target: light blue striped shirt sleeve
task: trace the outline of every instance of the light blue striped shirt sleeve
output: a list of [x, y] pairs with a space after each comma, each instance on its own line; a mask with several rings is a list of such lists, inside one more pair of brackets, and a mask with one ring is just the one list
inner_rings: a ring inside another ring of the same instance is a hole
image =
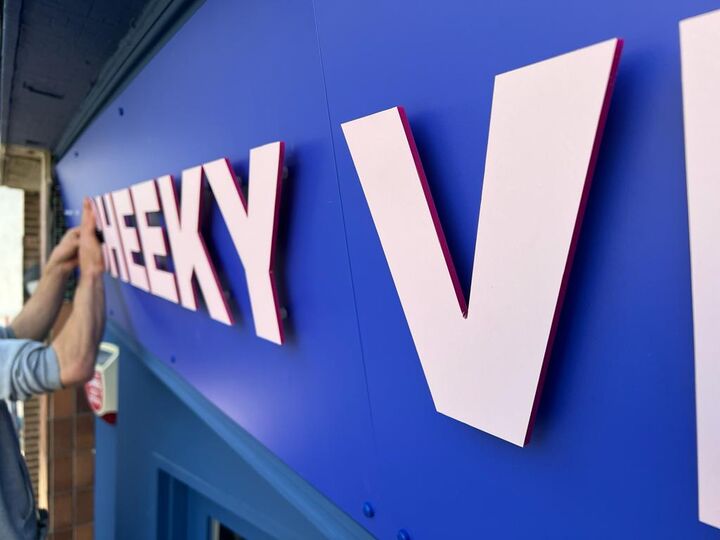
[[24, 400], [34, 395], [50, 392], [61, 388], [60, 371], [57, 356], [53, 348], [42, 343], [30, 340], [16, 339], [11, 328], [0, 327], [0, 399], [13, 401]]

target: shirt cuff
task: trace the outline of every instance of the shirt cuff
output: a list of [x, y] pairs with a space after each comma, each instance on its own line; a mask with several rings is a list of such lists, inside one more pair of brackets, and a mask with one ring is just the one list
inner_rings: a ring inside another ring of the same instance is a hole
[[47, 377], [46, 382], [49, 387], [49, 390], [57, 390], [63, 388], [60, 375], [60, 368], [57, 354], [51, 345], [46, 347], [46, 353]]

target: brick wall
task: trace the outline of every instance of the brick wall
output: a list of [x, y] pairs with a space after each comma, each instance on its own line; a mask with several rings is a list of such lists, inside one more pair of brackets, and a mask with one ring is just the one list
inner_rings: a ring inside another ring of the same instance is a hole
[[[95, 439], [94, 438], [94, 416], [89, 407], [82, 388], [66, 388], [47, 397], [48, 405], [47, 433], [48, 441], [48, 483], [47, 487], [48, 509], [50, 516], [50, 540], [91, 540], [93, 536], [93, 496]], [[57, 333], [71, 311], [71, 303], [66, 303], [53, 333]]]

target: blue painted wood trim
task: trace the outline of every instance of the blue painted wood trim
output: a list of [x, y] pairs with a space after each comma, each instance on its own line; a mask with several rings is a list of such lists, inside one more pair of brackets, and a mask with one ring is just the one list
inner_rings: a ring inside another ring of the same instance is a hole
[[[373, 538], [369, 533], [278, 458], [251, 435], [227, 416], [192, 386], [146, 350], [121, 328], [111, 321], [108, 325], [106, 338], [120, 346], [122, 362], [122, 349], [127, 348], [143, 361], [147, 368], [186, 405], [196, 414], [249, 465], [271, 486], [302, 514], [327, 538], [360, 539], [369, 539]], [[174, 474], [182, 473], [171, 466], [170, 462], [157, 454], [155, 458], [162, 469]], [[193, 482], [191, 475], [182, 474], [180, 479], [196, 488], [204, 490], [207, 486]]]

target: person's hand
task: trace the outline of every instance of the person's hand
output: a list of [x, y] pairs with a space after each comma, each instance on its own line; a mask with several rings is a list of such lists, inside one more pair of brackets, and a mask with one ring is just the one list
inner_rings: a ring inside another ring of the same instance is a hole
[[80, 227], [74, 227], [67, 231], [61, 240], [53, 250], [48, 260], [46, 271], [49, 273], [58, 272], [63, 276], [67, 277], [78, 266], [78, 252], [80, 236]]
[[84, 276], [95, 277], [100, 276], [104, 271], [104, 260], [101, 245], [96, 236], [96, 222], [93, 208], [88, 198], [85, 198], [83, 202], [83, 209], [81, 223], [79, 230], [79, 262], [81, 278]]

